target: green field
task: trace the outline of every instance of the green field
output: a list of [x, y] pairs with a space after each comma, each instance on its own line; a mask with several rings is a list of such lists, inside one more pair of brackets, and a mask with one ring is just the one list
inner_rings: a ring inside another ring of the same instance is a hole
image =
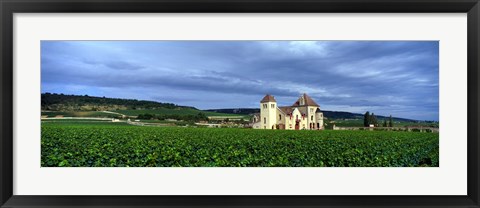
[[439, 137], [437, 133], [374, 131], [297, 131], [275, 130], [231, 129], [164, 127], [151, 127], [131, 126], [126, 124], [93, 122], [42, 122], [41, 151], [41, 167], [56, 167], [60, 166], [75, 167], [89, 167], [93, 166], [108, 167], [226, 167], [324, 167], [370, 167], [439, 166]]
[[[238, 117], [240, 115], [234, 114], [217, 113], [215, 112], [203, 111], [192, 109], [184, 108], [174, 109], [162, 108], [157, 109], [135, 110], [117, 110], [111, 111], [129, 116], [137, 116], [140, 114], [146, 114], [169, 115], [196, 115], [199, 113], [203, 113], [207, 116], [234, 116]], [[107, 113], [99, 111], [71, 111], [67, 112], [57, 111], [45, 111], [40, 114], [45, 115], [52, 117], [59, 115], [62, 115], [68, 117], [117, 117], [117, 114]]]
[[115, 114], [102, 112], [100, 111], [81, 111], [67, 112], [51, 111], [47, 111], [45, 112], [41, 112], [42, 117], [43, 116], [54, 117], [60, 115], [66, 117], [99, 117], [114, 118], [120, 116]]
[[[338, 119], [332, 120], [326, 119], [325, 121], [327, 128], [331, 128], [334, 124], [338, 127], [364, 127], [363, 119]], [[399, 121], [397, 120], [393, 122], [393, 127], [416, 126], [437, 127], [438, 129], [438, 124], [435, 124], [423, 122], [413, 122]], [[383, 122], [383, 119], [378, 120], [380, 126], [382, 126]]]
[[[112, 124], [111, 120], [100, 120], [82, 119], [51, 119], [47, 120], [42, 120], [42, 124], [55, 123], [56, 125], [60, 125], [71, 124], [69, 125], [76, 124], [91, 124], [89, 125], [96, 124], [94, 125], [98, 124], [117, 125], [121, 125], [122, 123], [118, 123]], [[127, 125], [126, 124], [124, 121], [123, 124]]]
[[140, 114], [145, 114], [166, 115], [196, 115], [199, 113], [203, 113], [207, 116], [237, 116], [239, 115], [231, 114], [226, 114], [213, 112], [196, 110], [197, 109], [185, 108], [170, 109], [168, 108], [160, 108], [156, 109], [136, 110], [117, 110], [113, 112], [115, 112], [130, 116], [137, 116]]

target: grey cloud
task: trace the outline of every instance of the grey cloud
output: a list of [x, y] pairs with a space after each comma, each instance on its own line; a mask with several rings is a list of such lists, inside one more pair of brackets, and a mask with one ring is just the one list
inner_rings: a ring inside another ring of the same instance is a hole
[[[275, 48], [258, 41], [161, 41], [139, 42], [131, 41], [69, 42], [61, 43], [53, 42], [42, 43], [42, 85], [85, 85], [93, 92], [97, 88], [104, 87], [126, 92], [136, 87], [178, 90], [184, 93], [167, 99], [194, 105], [200, 105], [206, 108], [214, 108], [218, 103], [213, 101], [218, 97], [232, 97], [231, 101], [222, 105], [241, 106], [250, 107], [267, 92], [285, 100], [294, 100], [301, 92], [310, 93], [321, 105], [332, 106], [350, 106], [354, 109], [381, 109], [385, 112], [396, 112], [406, 115], [434, 115], [425, 119], [438, 120], [438, 42], [420, 41], [398, 41], [394, 42], [378, 41], [331, 41], [316, 43], [310, 42], [303, 45], [296, 45], [286, 41], [273, 42]], [[89, 55], [85, 53], [89, 47], [96, 47]], [[290, 104], [291, 101], [281, 101]], [[153, 94], [148, 97], [157, 96]], [[417, 106], [412, 108], [406, 106]]]

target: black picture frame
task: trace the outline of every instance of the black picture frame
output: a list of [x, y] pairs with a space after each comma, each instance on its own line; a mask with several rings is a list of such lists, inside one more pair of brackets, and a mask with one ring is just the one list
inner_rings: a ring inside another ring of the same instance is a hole
[[[479, 0], [335, 0], [213, 0], [99, 0], [70, 1], [65, 0], [0, 0], [1, 20], [1, 50], [0, 54], [1, 72], [0, 96], [1, 100], [0, 107], [1, 124], [0, 129], [0, 207], [370, 207], [374, 206], [387, 207], [480, 207], [479, 182], [479, 108], [479, 82], [480, 78], [479, 67], [480, 54], [479, 31], [480, 9]], [[116, 13], [118, 12], [135, 13], [155, 12], [176, 13], [198, 12], [227, 13], [255, 13], [259, 12], [272, 13], [286, 12], [291, 13], [321, 12], [336, 13], [467, 13], [468, 23], [468, 150], [468, 194], [464, 196], [373, 196], [369, 195], [359, 196], [200, 196], [40, 196], [13, 195], [13, 116], [13, 37], [13, 13]]]

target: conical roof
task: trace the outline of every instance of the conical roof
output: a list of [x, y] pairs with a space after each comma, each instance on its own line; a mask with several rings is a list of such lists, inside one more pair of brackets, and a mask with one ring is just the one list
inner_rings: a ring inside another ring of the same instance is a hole
[[268, 94], [259, 102], [263, 103], [268, 102], [276, 102], [275, 98], [274, 97], [274, 96]]
[[319, 105], [309, 96], [305, 93], [291, 106], [315, 106], [319, 107]]

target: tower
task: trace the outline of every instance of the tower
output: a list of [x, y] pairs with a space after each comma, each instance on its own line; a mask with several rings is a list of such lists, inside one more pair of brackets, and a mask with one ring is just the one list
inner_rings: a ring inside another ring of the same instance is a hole
[[276, 100], [275, 100], [274, 96], [267, 94], [260, 102], [260, 113], [261, 125], [262, 129], [275, 129], [276, 124], [277, 104]]
[[316, 125], [316, 129], [324, 129], [323, 122], [323, 114], [320, 110], [320, 108], [317, 108], [316, 113], [316, 118], [317, 120]]

